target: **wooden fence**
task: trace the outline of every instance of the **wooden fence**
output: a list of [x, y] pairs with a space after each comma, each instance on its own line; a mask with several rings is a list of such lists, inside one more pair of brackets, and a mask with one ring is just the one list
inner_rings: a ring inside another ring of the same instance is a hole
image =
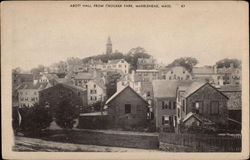
[[165, 133], [160, 133], [159, 137], [159, 141], [166, 144], [176, 145], [188, 147], [192, 148], [193, 151], [204, 152], [241, 152], [241, 137], [240, 135], [234, 136], [221, 136], [215, 135], [195, 134], [185, 134]]

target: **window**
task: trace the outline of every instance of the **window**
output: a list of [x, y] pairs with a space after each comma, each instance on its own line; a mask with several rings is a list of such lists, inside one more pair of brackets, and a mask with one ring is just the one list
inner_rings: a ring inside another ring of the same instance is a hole
[[187, 81], [190, 77], [188, 74], [186, 77], [186, 79]]
[[203, 112], [203, 102], [202, 101], [198, 101], [196, 102], [195, 103], [195, 107], [194, 105], [195, 109], [195, 113], [200, 114], [204, 113]]
[[164, 101], [161, 102], [162, 108], [162, 109], [166, 108], [164, 106]]
[[171, 80], [171, 76], [170, 75], [169, 80]]
[[125, 104], [125, 114], [131, 113], [131, 104]]
[[171, 74], [173, 74], [173, 71], [171, 69]]
[[94, 83], [94, 88], [96, 88], [96, 85]]
[[162, 125], [169, 125], [169, 116], [162, 116]]
[[210, 109], [210, 113], [213, 115], [219, 114], [219, 102], [217, 101], [211, 101]]
[[176, 102], [174, 100], [173, 105], [173, 109], [176, 109]]
[[183, 71], [183, 75], [184, 74], [187, 72]]
[[178, 113], [178, 118], [180, 118], [180, 109], [179, 107], [177, 111]]
[[150, 92], [148, 90], [147, 95], [147, 97], [150, 97]]
[[119, 63], [118, 67], [121, 68], [122, 67]]
[[185, 100], [183, 98], [182, 103], [182, 110], [185, 111], [185, 106], [184, 103], [185, 105]]
[[165, 109], [168, 109], [169, 107], [169, 101], [165, 101]]

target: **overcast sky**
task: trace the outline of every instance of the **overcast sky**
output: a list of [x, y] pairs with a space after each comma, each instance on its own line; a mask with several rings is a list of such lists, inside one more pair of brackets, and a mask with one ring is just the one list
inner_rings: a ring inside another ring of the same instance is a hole
[[107, 37], [110, 36], [113, 44], [113, 50], [118, 50], [126, 54], [132, 48], [139, 46], [144, 48], [160, 62], [166, 63], [170, 63], [176, 58], [190, 56], [197, 58], [200, 65], [212, 65], [217, 61], [224, 58], [236, 58], [240, 59], [245, 49], [247, 37], [246, 32], [248, 27], [244, 10], [242, 3], [221, 3], [207, 2], [187, 4], [185, 8], [181, 8], [177, 5], [173, 5], [172, 8], [151, 9], [141, 8], [134, 8], [130, 9], [120, 8], [71, 8], [68, 3], [63, 2], [55, 4], [46, 2], [33, 4], [29, 3], [14, 5], [2, 11], [5, 15], [3, 19], [4, 28], [6, 47], [5, 52], [12, 55], [12, 63], [13, 67], [20, 67], [24, 69], [29, 69], [39, 64], [48, 65], [61, 60], [66, 60], [67, 57], [77, 57], [82, 58], [93, 55], [101, 54], [105, 52]]

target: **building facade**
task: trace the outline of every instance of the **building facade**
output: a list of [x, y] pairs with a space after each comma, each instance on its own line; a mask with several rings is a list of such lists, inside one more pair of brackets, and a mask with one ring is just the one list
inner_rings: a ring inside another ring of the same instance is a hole
[[88, 105], [89, 105], [99, 102], [103, 102], [106, 98], [106, 88], [104, 82], [96, 80], [92, 80], [88, 81], [86, 85], [87, 85], [87, 89], [88, 101]]
[[167, 68], [166, 72], [163, 75], [163, 79], [168, 80], [192, 80], [192, 74], [185, 68], [181, 66], [175, 66]]
[[227, 125], [228, 119], [228, 112], [227, 105], [228, 97], [224, 95], [221, 91], [218, 90], [210, 84], [206, 82], [192, 82], [192, 84], [179, 86], [177, 90], [177, 108], [176, 106], [177, 112], [177, 123], [179, 124], [191, 113], [193, 113], [197, 115], [204, 122], [208, 120], [209, 121], [215, 124]]
[[39, 91], [48, 88], [52, 86], [48, 83], [23, 83], [20, 87], [19, 86], [17, 90], [18, 92], [18, 104], [20, 108], [25, 107], [32, 107], [35, 103], [39, 103]]
[[148, 104], [139, 94], [134, 91], [131, 87], [128, 86], [123, 89], [119, 91], [118, 91], [106, 101], [107, 110], [108, 116], [109, 114], [110, 119], [114, 125], [114, 126], [119, 127], [127, 127], [145, 125], [147, 118]]

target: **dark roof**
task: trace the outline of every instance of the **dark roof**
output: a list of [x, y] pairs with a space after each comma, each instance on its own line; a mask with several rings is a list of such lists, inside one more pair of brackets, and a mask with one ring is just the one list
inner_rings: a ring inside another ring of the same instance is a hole
[[112, 101], [119, 95], [124, 91], [127, 89], [129, 89], [133, 92], [141, 99], [147, 104], [149, 103], [135, 91], [128, 85], [129, 86], [127, 86], [122, 89], [118, 91], [114, 94], [107, 100], [105, 104], [108, 104]]
[[194, 74], [215, 74], [213, 67], [193, 67], [192, 72]]
[[241, 85], [222, 85], [224, 86], [219, 86], [221, 87], [217, 89], [223, 92], [237, 92], [238, 90], [238, 92], [242, 91], [242, 89]]
[[190, 96], [190, 95], [206, 84], [206, 82], [193, 82], [186, 88], [185, 93], [183, 96], [186, 97]]
[[78, 73], [75, 77], [75, 79], [93, 79], [93, 74], [88, 72], [80, 72], [82, 73]]
[[23, 89], [34, 89], [41, 90], [46, 88], [49, 84], [50, 83], [38, 83], [34, 84], [33, 82], [26, 82], [22, 84], [17, 88], [18, 90]]
[[76, 86], [69, 84], [63, 83], [59, 83], [54, 86], [49, 88], [47, 88], [41, 91], [44, 91], [48, 89], [51, 89], [55, 87], [62, 86], [71, 90], [78, 91], [85, 91], [87, 90], [81, 87]]
[[151, 83], [153, 83], [153, 89], [154, 97], [157, 98], [172, 97], [176, 97], [176, 93], [178, 85], [179, 86], [184, 86], [189, 85], [194, 81], [188, 80], [182, 80], [184, 81], [176, 80], [155, 80]]
[[19, 78], [21, 82], [32, 82], [33, 80], [33, 75], [31, 74], [15, 74], [16, 78]]

